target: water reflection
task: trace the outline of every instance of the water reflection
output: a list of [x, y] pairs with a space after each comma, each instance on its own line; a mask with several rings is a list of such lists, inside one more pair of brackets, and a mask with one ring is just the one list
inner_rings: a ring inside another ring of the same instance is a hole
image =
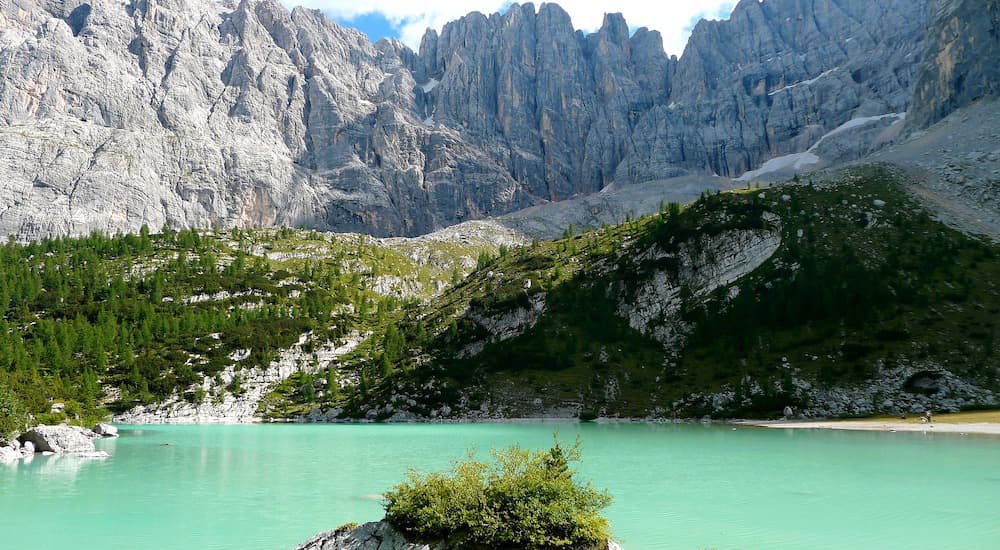
[[[33, 533], [46, 532], [50, 537], [42, 547], [105, 548], [148, 548], [152, 550], [187, 550], [193, 548], [291, 548], [315, 534], [349, 521], [370, 521], [383, 516], [379, 495], [403, 479], [409, 466], [425, 471], [443, 470], [473, 447], [484, 458], [490, 448], [517, 443], [533, 450], [551, 445], [554, 430], [567, 442], [582, 434], [584, 458], [578, 475], [612, 492], [616, 502], [607, 511], [615, 532], [629, 550], [714, 547], [719, 548], [995, 548], [1000, 532], [994, 511], [1000, 507], [1000, 440], [913, 434], [800, 432], [693, 425], [646, 425], [458, 424], [442, 425], [183, 426], [123, 428], [121, 440], [96, 440], [97, 447], [114, 455], [109, 461], [41, 456], [11, 472], [0, 467], [0, 525], [18, 525], [19, 529], [4, 530], [4, 547], [39, 546]], [[105, 527], [114, 520], [113, 534]]]

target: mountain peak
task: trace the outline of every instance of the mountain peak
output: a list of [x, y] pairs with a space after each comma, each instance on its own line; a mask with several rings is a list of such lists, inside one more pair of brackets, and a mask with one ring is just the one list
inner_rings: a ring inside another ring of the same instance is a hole
[[745, 0], [730, 20], [698, 24], [683, 58], [667, 58], [658, 32], [641, 29], [632, 36], [622, 14], [608, 13], [598, 31], [588, 36], [574, 30], [568, 13], [556, 4], [514, 4], [502, 15], [473, 12], [424, 35], [418, 53], [389, 41], [373, 46], [362, 33], [337, 25], [315, 10], [287, 10], [274, 0], [135, 3], [128, 11], [101, 2], [76, 13], [69, 5], [27, 1], [1, 8], [6, 39], [0, 43], [0, 148], [15, 152], [0, 162], [0, 231], [24, 238], [173, 225], [177, 227], [291, 225], [392, 235], [423, 233], [447, 225], [597, 191], [609, 185], [636, 184], [672, 176], [736, 176], [776, 156], [803, 151], [852, 118], [907, 111], [925, 33], [926, 0], [837, 0]]

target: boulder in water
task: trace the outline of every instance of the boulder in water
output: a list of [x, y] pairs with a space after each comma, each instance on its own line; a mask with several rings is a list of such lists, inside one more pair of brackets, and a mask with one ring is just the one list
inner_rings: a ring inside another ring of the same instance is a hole
[[95, 447], [91, 439], [80, 429], [63, 425], [52, 426], [43, 425], [32, 428], [25, 433], [19, 438], [24, 444], [33, 443], [35, 452], [50, 452], [58, 454], [65, 453], [92, 453], [96, 451]]
[[117, 437], [119, 436], [117, 427], [113, 425], [105, 423], [97, 423], [92, 430], [96, 435], [103, 437]]
[[91, 430], [80, 426], [69, 426], [74, 430], [88, 438], [93, 439], [98, 437], [98, 434]]
[[21, 458], [21, 454], [16, 450], [11, 447], [5, 446], [0, 447], [0, 464], [12, 462]]

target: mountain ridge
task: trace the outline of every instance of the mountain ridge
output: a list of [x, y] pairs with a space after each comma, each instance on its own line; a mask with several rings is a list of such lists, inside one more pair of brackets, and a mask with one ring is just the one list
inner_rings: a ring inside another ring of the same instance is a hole
[[[742, 2], [728, 21], [698, 24], [684, 56], [667, 58], [657, 32], [640, 30], [631, 36], [621, 15], [610, 14], [599, 31], [588, 35], [575, 30], [566, 12], [554, 4], [512, 6], [503, 14], [467, 16], [427, 35], [418, 53], [390, 40], [371, 44], [363, 34], [337, 25], [318, 12], [297, 8], [290, 11], [273, 1], [189, 2], [166, 0], [40, 2], [9, 0], [0, 5], [0, 70], [0, 147], [13, 153], [0, 161], [0, 232], [24, 240], [71, 234], [137, 231], [140, 226], [203, 227], [306, 226], [327, 230], [409, 235], [617, 186], [681, 175], [736, 175], [776, 155], [805, 149], [812, 141], [850, 118], [905, 111], [923, 34], [923, 20], [909, 16], [926, 4], [893, 0], [876, 9], [861, 0]], [[702, 102], [710, 88], [717, 98]]]

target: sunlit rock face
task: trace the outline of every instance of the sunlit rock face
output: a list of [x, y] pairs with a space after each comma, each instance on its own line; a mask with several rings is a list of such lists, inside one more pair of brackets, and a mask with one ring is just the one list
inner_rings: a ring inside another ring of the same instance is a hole
[[682, 58], [667, 58], [656, 31], [631, 31], [621, 15], [609, 14], [597, 33], [575, 32], [568, 14], [557, 5], [512, 5], [504, 14], [471, 14], [426, 35], [417, 53], [392, 40], [371, 45], [363, 33], [338, 26], [316, 11], [285, 8], [273, 0], [214, 1], [206, 0], [2, 0], [0, 12], [0, 233], [27, 240], [57, 235], [173, 227], [305, 225], [322, 229], [363, 231], [383, 235], [407, 235], [600, 190], [611, 183], [630, 184], [690, 173], [736, 176], [773, 156], [805, 150], [819, 137], [853, 118], [905, 112], [921, 56], [927, 10], [926, 0], [748, 0], [738, 4], [730, 21], [699, 23]]

